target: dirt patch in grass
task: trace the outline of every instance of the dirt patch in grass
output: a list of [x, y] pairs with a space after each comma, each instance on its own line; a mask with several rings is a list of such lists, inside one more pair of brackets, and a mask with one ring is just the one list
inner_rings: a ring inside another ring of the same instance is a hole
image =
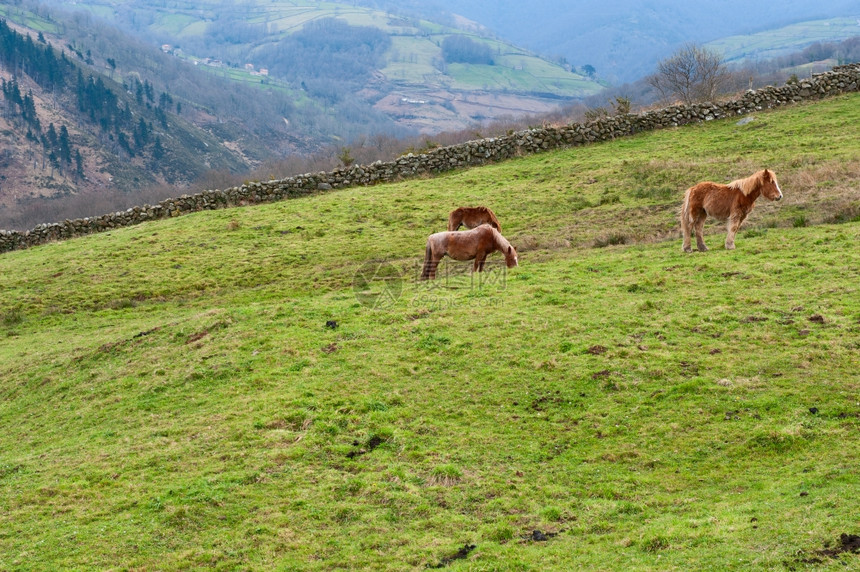
[[800, 558], [793, 562], [785, 562], [789, 570], [794, 570], [796, 564], [820, 564], [825, 562], [824, 558], [837, 558], [843, 554], [860, 554], [860, 535], [842, 533], [836, 546], [831, 546], [828, 541], [823, 549], [815, 551], [811, 557], [807, 558]]
[[358, 456], [363, 455], [372, 451], [385, 441], [377, 435], [373, 435], [362, 447], [358, 441], [353, 441], [353, 446], [360, 448], [350, 451], [346, 454], [347, 458], [354, 458]]
[[443, 557], [440, 562], [434, 565], [428, 565], [427, 568], [432, 569], [440, 569], [445, 567], [457, 560], [467, 558], [469, 553], [473, 551], [476, 547], [475, 545], [466, 544], [455, 553], [449, 556]]
[[523, 541], [540, 542], [545, 542], [559, 534], [558, 532], [546, 532], [539, 530], [535, 529], [530, 533], [524, 536]]
[[190, 336], [186, 342], [186, 344], [190, 344], [200, 340], [209, 334], [210, 333], [206, 330], [202, 330], [204, 331], [198, 332]]
[[136, 339], [138, 338], [147, 336], [155, 332], [159, 331], [162, 327], [155, 327], [148, 330], [139, 332], [139, 333], [134, 335], [133, 338]]
[[844, 553], [849, 553], [860, 554], [860, 535], [855, 535], [843, 533], [840, 536], [839, 544], [834, 548], [826, 547], [818, 553], [821, 555], [827, 557], [835, 558]]

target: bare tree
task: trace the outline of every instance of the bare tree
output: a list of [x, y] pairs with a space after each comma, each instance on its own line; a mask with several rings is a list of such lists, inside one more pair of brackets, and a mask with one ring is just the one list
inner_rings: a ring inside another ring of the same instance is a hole
[[687, 104], [711, 100], [717, 95], [721, 85], [725, 83], [730, 75], [721, 55], [704, 47], [689, 42], [668, 58], [657, 63], [657, 72], [647, 78], [648, 83], [658, 91], [664, 99], [670, 99], [672, 95]]

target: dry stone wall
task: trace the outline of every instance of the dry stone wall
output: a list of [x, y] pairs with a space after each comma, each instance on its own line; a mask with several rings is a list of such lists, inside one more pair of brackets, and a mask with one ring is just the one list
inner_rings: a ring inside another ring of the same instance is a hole
[[484, 139], [432, 150], [419, 154], [409, 154], [392, 161], [356, 166], [262, 182], [254, 182], [223, 190], [210, 190], [165, 200], [156, 205], [146, 205], [100, 216], [40, 225], [26, 232], [0, 230], [0, 252], [8, 251], [137, 224], [147, 221], [178, 216], [193, 212], [283, 200], [346, 187], [372, 185], [485, 164], [562, 147], [576, 146], [613, 139], [641, 132], [742, 115], [848, 92], [860, 91], [860, 63], [837, 67], [797, 83], [748, 91], [736, 99], [724, 102], [673, 106], [643, 113], [603, 118], [584, 123], [519, 131], [502, 137]]

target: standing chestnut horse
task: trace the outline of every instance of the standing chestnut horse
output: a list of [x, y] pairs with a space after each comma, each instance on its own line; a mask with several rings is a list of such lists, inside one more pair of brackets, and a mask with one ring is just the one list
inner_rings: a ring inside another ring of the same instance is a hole
[[492, 210], [484, 206], [476, 207], [460, 207], [454, 210], [449, 214], [448, 231], [457, 231], [462, 224], [471, 230], [482, 224], [489, 224], [501, 233], [501, 228], [498, 220]]
[[427, 242], [421, 280], [435, 279], [438, 264], [445, 255], [460, 261], [475, 260], [473, 270], [479, 272], [483, 270], [485, 259], [492, 252], [499, 251], [503, 253], [509, 268], [518, 266], [518, 257], [515, 248], [498, 231], [488, 224], [483, 224], [471, 230], [461, 232], [451, 231], [441, 232], [430, 235]]
[[740, 226], [751, 211], [757, 198], [763, 196], [770, 200], [781, 200], [783, 195], [773, 171], [763, 169], [746, 178], [733, 181], [727, 185], [710, 182], [700, 182], [686, 191], [680, 217], [681, 227], [683, 235], [683, 252], [691, 252], [691, 232], [695, 232], [698, 250], [703, 252], [708, 250], [703, 241], [703, 226], [708, 215], [720, 220], [728, 220], [728, 232], [725, 242], [725, 249], [735, 249], [734, 238]]

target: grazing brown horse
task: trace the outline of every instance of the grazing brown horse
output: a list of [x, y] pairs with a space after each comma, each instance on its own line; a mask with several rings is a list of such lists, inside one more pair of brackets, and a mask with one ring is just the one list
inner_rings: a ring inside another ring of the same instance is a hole
[[489, 224], [501, 233], [500, 224], [492, 210], [484, 206], [476, 207], [460, 207], [454, 210], [449, 214], [448, 227], [448, 231], [457, 231], [461, 225], [465, 226], [469, 229], [473, 229], [482, 224]]
[[783, 195], [773, 171], [764, 169], [746, 178], [733, 181], [727, 185], [710, 182], [700, 182], [686, 191], [680, 216], [680, 220], [683, 237], [683, 252], [691, 252], [691, 233], [695, 232], [698, 250], [703, 252], [708, 250], [703, 241], [703, 227], [707, 216], [728, 221], [728, 232], [725, 242], [725, 249], [735, 249], [734, 238], [741, 224], [752, 210], [758, 197], [763, 196], [770, 200], [781, 200]]
[[518, 257], [515, 248], [498, 231], [488, 224], [483, 224], [471, 230], [461, 232], [451, 231], [441, 232], [430, 235], [427, 242], [421, 280], [435, 279], [438, 265], [442, 258], [446, 255], [455, 260], [463, 261], [475, 259], [473, 271], [482, 272], [486, 258], [491, 252], [499, 251], [503, 253], [509, 268], [518, 266]]

